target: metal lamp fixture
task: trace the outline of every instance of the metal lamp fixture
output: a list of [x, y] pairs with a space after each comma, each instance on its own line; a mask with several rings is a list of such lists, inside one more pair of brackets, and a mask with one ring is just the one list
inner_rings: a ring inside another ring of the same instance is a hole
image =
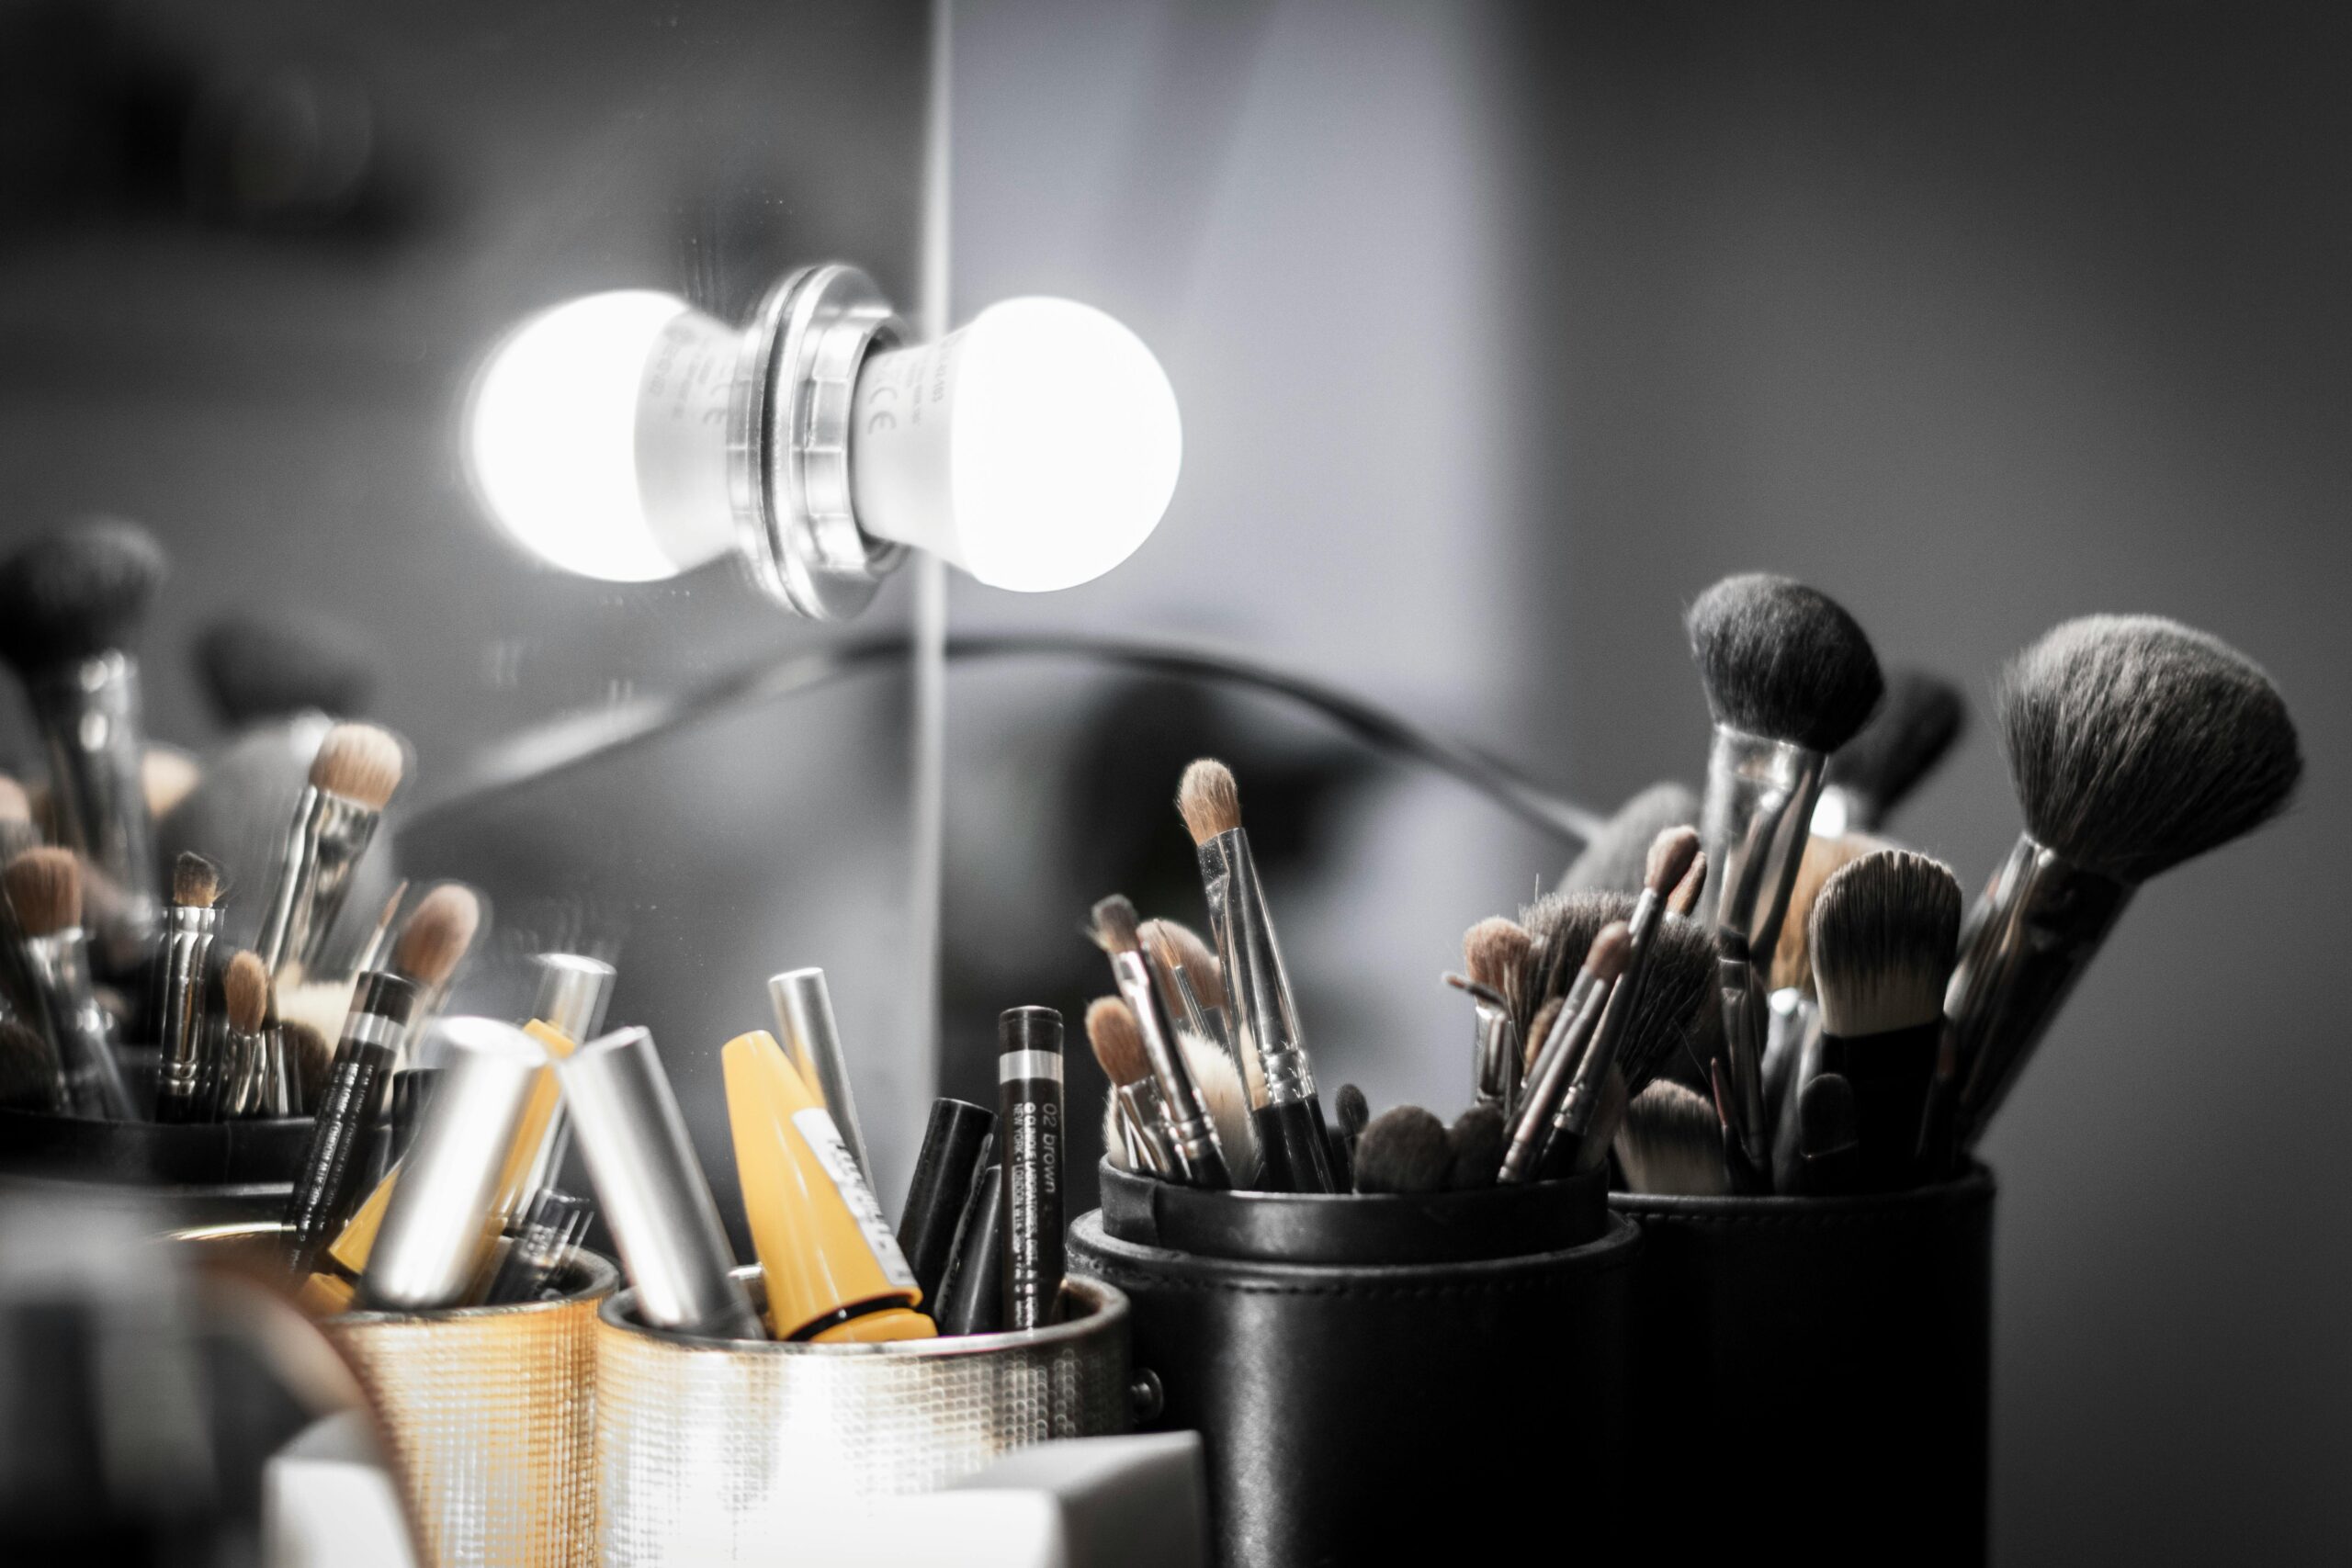
[[467, 468], [484, 507], [514, 538], [550, 564], [605, 581], [654, 581], [735, 552], [767, 594], [801, 615], [831, 622], [858, 615], [911, 547], [933, 551], [986, 584], [1029, 592], [1075, 586], [1114, 568], [1147, 539], [1169, 504], [1181, 462], [1181, 423], [1173, 392], [1148, 348], [1114, 319], [1075, 301], [1028, 297], [998, 303], [936, 344], [916, 344], [875, 283], [856, 267], [831, 264], [800, 270], [771, 289], [749, 325], [739, 330], [661, 292], [622, 291], [573, 299], [523, 322], [495, 349], [477, 379], [467, 413]]

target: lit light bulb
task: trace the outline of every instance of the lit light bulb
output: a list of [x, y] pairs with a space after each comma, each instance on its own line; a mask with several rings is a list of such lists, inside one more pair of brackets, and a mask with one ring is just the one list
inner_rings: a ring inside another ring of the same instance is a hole
[[877, 352], [866, 359], [857, 380], [850, 453], [857, 519], [865, 532], [936, 553], [987, 585], [1023, 592], [1051, 592], [1088, 582], [1122, 563], [1152, 534], [1171, 499], [1182, 461], [1181, 421], [1174, 392], [1149, 349], [1128, 329], [1105, 313], [1069, 300], [1026, 297], [996, 304], [937, 344]]
[[908, 545], [931, 551], [993, 587], [1040, 592], [1088, 582], [1126, 559], [1155, 529], [1171, 498], [1181, 463], [1182, 426], [1173, 390], [1148, 347], [1112, 317], [1066, 299], [1023, 299], [1001, 302], [936, 344], [901, 347], [903, 330], [867, 277], [849, 267], [823, 265], [798, 273], [772, 290], [752, 328], [741, 333], [666, 294], [631, 290], [577, 299], [528, 320], [500, 344], [477, 379], [467, 418], [468, 471], [486, 509], [515, 541], [554, 566], [608, 581], [663, 580], [740, 548], [763, 589], [802, 615], [838, 620], [860, 611]]
[[477, 381], [469, 413], [466, 446], [472, 482], [490, 513], [517, 542], [550, 564], [583, 576], [612, 581], [658, 581], [716, 558], [734, 544], [728, 495], [727, 417], [729, 393], [741, 349], [740, 333], [668, 294], [620, 290], [571, 300], [527, 320], [497, 347]]

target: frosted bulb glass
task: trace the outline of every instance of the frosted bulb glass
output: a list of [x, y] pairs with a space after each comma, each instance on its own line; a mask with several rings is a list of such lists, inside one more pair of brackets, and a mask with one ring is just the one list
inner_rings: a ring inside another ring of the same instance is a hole
[[732, 547], [726, 446], [728, 398], [741, 348], [738, 333], [674, 297], [651, 291], [618, 291], [567, 301], [524, 322], [497, 348], [477, 380], [469, 414], [466, 446], [471, 480], [488, 511], [514, 540], [548, 563], [581, 575], [613, 581], [657, 581], [716, 558]]
[[1126, 559], [1156, 528], [1173, 493], [1182, 456], [1181, 420], [1173, 390], [1148, 348], [1120, 322], [1097, 310], [1068, 300], [1030, 297], [998, 303], [937, 344], [876, 353], [865, 361], [855, 387], [850, 458], [857, 521], [865, 533], [937, 553], [985, 584], [1024, 592], [1053, 591], [1091, 581]]

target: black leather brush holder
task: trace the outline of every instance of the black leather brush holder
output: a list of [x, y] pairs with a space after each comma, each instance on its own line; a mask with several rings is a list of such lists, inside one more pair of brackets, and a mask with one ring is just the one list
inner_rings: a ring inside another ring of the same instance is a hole
[[1486, 1541], [1499, 1519], [1537, 1523], [1580, 1545], [1618, 1530], [1635, 1226], [1608, 1213], [1600, 1173], [1566, 1181], [1413, 1197], [1201, 1191], [1104, 1167], [1102, 1208], [1078, 1219], [1070, 1241], [1072, 1269], [1115, 1284], [1132, 1303], [1136, 1367], [1159, 1378], [1165, 1406], [1147, 1429], [1198, 1429], [1205, 1441], [1216, 1560], [1227, 1568], [1303, 1568], [1309, 1564], [1387, 1562], [1421, 1545]]
[[1614, 1193], [1611, 1206], [1641, 1224], [1633, 1345], [1633, 1507], [1652, 1520], [1671, 1520], [1679, 1543], [1662, 1560], [1703, 1562], [1769, 1540], [1800, 1541], [1809, 1564], [1982, 1564], [1986, 1553], [1993, 1177], [1980, 1166], [1956, 1180], [1912, 1191], [1852, 1197], [1679, 1198]]

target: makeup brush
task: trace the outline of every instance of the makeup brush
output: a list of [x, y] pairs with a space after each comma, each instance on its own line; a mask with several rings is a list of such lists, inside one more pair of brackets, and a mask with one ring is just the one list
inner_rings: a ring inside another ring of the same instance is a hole
[[1472, 926], [1464, 936], [1464, 963], [1474, 998], [1474, 1103], [1496, 1106], [1506, 1116], [1516, 1107], [1523, 1054], [1517, 1021], [1532, 953], [1532, 940], [1525, 929], [1506, 918], [1491, 917]]
[[160, 902], [152, 827], [141, 778], [144, 739], [139, 665], [130, 650], [167, 572], [164, 554], [150, 533], [133, 523], [92, 517], [30, 542], [0, 566], [0, 654], [23, 681], [50, 767], [51, 807], [61, 844], [78, 852], [126, 897], [125, 941], [150, 930]]
[[1870, 1190], [1892, 1190], [1913, 1182], [1923, 1115], [1943, 1031], [1942, 1000], [1954, 962], [1962, 912], [1962, 891], [1949, 868], [1923, 855], [1883, 850], [1852, 862], [1828, 878], [1812, 914], [1814, 966], [1821, 1001], [1823, 1072], [1840, 1076], [1850, 1087], [1860, 1148], [1855, 1181]]
[[1335, 1156], [1346, 1179], [1349, 1190], [1353, 1190], [1353, 1156], [1363, 1131], [1371, 1120], [1368, 1102], [1363, 1090], [1351, 1082], [1341, 1085], [1335, 1098], [1334, 1111], [1336, 1122], [1334, 1132]]
[[210, 1119], [220, 1090], [220, 1062], [207, 1028], [206, 996], [211, 948], [220, 922], [219, 870], [201, 855], [185, 852], [175, 860], [169, 900], [164, 913], [149, 1015], [154, 1021], [160, 1044], [155, 1121], [179, 1122]]
[[303, 978], [320, 960], [350, 886], [353, 868], [368, 847], [383, 811], [401, 784], [407, 761], [401, 741], [389, 731], [367, 724], [336, 724], [322, 739], [279, 851], [256, 948], [281, 988]]
[[1642, 888], [1651, 847], [1660, 831], [1678, 827], [1697, 828], [1702, 806], [1696, 794], [1679, 782], [1666, 781], [1655, 784], [1628, 799], [1609, 819], [1601, 833], [1587, 843], [1560, 881], [1560, 892], [1603, 891], [1634, 894]]
[[1810, 915], [1823, 886], [1833, 873], [1862, 856], [1896, 846], [1860, 832], [1827, 837], [1816, 832], [1806, 841], [1791, 894], [1787, 914], [1771, 961], [1769, 984], [1773, 991], [1794, 988], [1809, 995], [1815, 990], [1810, 954]]
[[38, 847], [20, 853], [0, 875], [16, 924], [17, 965], [26, 976], [34, 1002], [26, 1020], [48, 1039], [62, 1073], [53, 1099], [64, 1113], [95, 1119], [127, 1121], [137, 1119], [123, 1074], [113, 1052], [109, 1023], [92, 989], [88, 947], [82, 925], [82, 870], [73, 852], [62, 848]]
[[1118, 987], [1136, 1024], [1142, 1050], [1159, 1092], [1159, 1111], [1175, 1179], [1195, 1186], [1224, 1189], [1231, 1185], [1230, 1175], [1196, 1082], [1162, 1009], [1139, 943], [1138, 922], [1133, 904], [1123, 896], [1114, 894], [1093, 906], [1092, 937], [1108, 955]]
[[1967, 709], [1957, 685], [1928, 671], [1910, 668], [1887, 674], [1883, 699], [1875, 716], [1831, 755], [1812, 824], [1815, 834], [1832, 837], [1849, 832], [1874, 833], [1942, 761], [1962, 732]]
[[[284, 1087], [283, 1065], [277, 1060], [277, 1043], [266, 1030], [270, 994], [267, 973], [255, 954], [242, 949], [232, 954], [220, 975], [222, 1005], [221, 1033], [209, 1052], [210, 1089], [203, 1108], [210, 1120], [235, 1120], [286, 1111], [271, 1111], [273, 1077]], [[284, 1089], [290, 1104], [290, 1085]]]
[[1466, 1190], [1494, 1186], [1506, 1145], [1506, 1122], [1498, 1105], [1473, 1105], [1457, 1118], [1447, 1133], [1450, 1154], [1446, 1185], [1449, 1190]]
[[1537, 1179], [1554, 1134], [1555, 1120], [1577, 1066], [1601, 1020], [1612, 987], [1623, 971], [1630, 944], [1623, 921], [1613, 921], [1597, 933], [1530, 1072], [1519, 1112], [1513, 1121], [1498, 1181], [1510, 1183]]
[[36, 1030], [15, 1019], [0, 1019], [0, 1108], [52, 1112], [60, 1069], [47, 1040]]
[[375, 683], [374, 660], [334, 624], [275, 606], [269, 613], [247, 612], [219, 618], [199, 632], [191, 649], [196, 674], [216, 716], [223, 727], [234, 730], [310, 711], [348, 719], [364, 712]]
[[460, 883], [443, 883], [421, 898], [403, 922], [392, 947], [391, 970], [419, 987], [420, 998], [411, 1034], [421, 1032], [416, 1026], [435, 1012], [473, 942], [481, 921], [482, 907], [479, 894]]
[[296, 1019], [282, 1019], [277, 1027], [281, 1051], [287, 1063], [294, 1094], [293, 1115], [313, 1115], [319, 1107], [331, 1072], [334, 1052], [323, 1036], [311, 1024]]
[[1234, 1059], [1224, 1047], [1179, 1025], [1175, 1031], [1176, 1041], [1208, 1114], [1230, 1184], [1237, 1189], [1253, 1188], [1260, 1170], [1250, 1100]]
[[1629, 1191], [1667, 1196], [1721, 1196], [1729, 1190], [1723, 1156], [1722, 1134], [1716, 1111], [1708, 1098], [1676, 1081], [1660, 1079], [1633, 1097], [1614, 1146]]
[[1800, 1095], [1800, 1147], [1802, 1157], [1802, 1191], [1808, 1195], [1838, 1195], [1854, 1192], [1861, 1183], [1864, 1155], [1858, 1099], [1849, 1081], [1837, 1073], [1825, 1073], [1806, 1082]]
[[1328, 1193], [1338, 1190], [1329, 1138], [1292, 993], [1241, 814], [1237, 783], [1229, 768], [1211, 758], [1190, 763], [1180, 784], [1177, 807], [1196, 846], [1225, 986], [1231, 1001], [1233, 1031], [1247, 1079], [1254, 1069], [1253, 1111], [1260, 1161], [1260, 1186], [1273, 1190]]
[[1868, 719], [1883, 694], [1883, 679], [1868, 639], [1853, 618], [1826, 596], [1785, 578], [1748, 573], [1724, 579], [1702, 593], [1686, 615], [1686, 627], [1715, 727], [1702, 805], [1702, 840], [1717, 887], [1711, 916], [1724, 947], [1724, 1033], [1736, 1093], [1733, 1101], [1751, 1158], [1762, 1157], [1762, 979], [1745, 973], [1774, 952], [1829, 753], [1846, 744]]
[[21, 784], [12, 776], [0, 773], [0, 864], [41, 843], [40, 834], [34, 821], [29, 797]]
[[1707, 885], [1710, 863], [1702, 849], [1668, 898], [1668, 913], [1678, 917], [1690, 918], [1694, 915]]
[[1416, 1106], [1398, 1106], [1372, 1118], [1359, 1139], [1353, 1162], [1357, 1191], [1363, 1193], [1427, 1194], [1445, 1190], [1454, 1156], [1445, 1124], [1428, 1110]]
[[314, 1104], [316, 1121], [286, 1207], [282, 1247], [289, 1273], [298, 1280], [311, 1271], [322, 1250], [343, 1231], [365, 1194], [370, 1171], [367, 1147], [383, 1113], [396, 1055], [421, 996], [416, 983], [395, 974], [368, 970], [360, 975], [324, 1084]]
[[1957, 1032], [1960, 1087], [1956, 1123], [1962, 1147], [1973, 1146], [2134, 890], [2151, 877], [2256, 829], [2285, 807], [2302, 772], [2296, 728], [2281, 697], [2263, 670], [2222, 640], [2160, 617], [2098, 615], [2064, 623], [2021, 654], [2004, 673], [1996, 715], [2027, 829], [1970, 919], [1945, 1007]]
[[1141, 922], [1138, 933], [1165, 1010], [1171, 1021], [1197, 1037], [1212, 1041], [1229, 1055], [1235, 1053], [1217, 962], [1196, 933], [1176, 922], [1152, 919]]
[[1090, 1044], [1110, 1085], [1106, 1115], [1105, 1145], [1119, 1168], [1175, 1179], [1177, 1167], [1170, 1144], [1158, 1080], [1154, 1077], [1136, 1015], [1123, 999], [1104, 996], [1091, 1003], [1083, 1020]]
[[1634, 911], [1635, 898], [1620, 893], [1596, 891], [1543, 895], [1521, 910], [1520, 922], [1532, 940], [1527, 992], [1521, 1004], [1527, 1012], [1524, 1050], [1531, 1064], [1545, 1037], [1534, 1029], [1534, 1013], [1544, 1001], [1565, 995], [1577, 976], [1592, 942], [1601, 929], [1613, 922], [1629, 920]]
[[[1717, 951], [1712, 932], [1694, 921], [1671, 917], [1676, 897], [1703, 876], [1703, 854], [1694, 856], [1663, 905], [1645, 963], [1645, 978], [1615, 1049], [1617, 1062], [1635, 1093], [1664, 1069], [1687, 1072], [1692, 1084], [1705, 1082], [1704, 1062], [1720, 1045], [1720, 1011], [1716, 997]], [[1556, 987], [1582, 964], [1594, 934], [1611, 921], [1632, 921], [1639, 901], [1613, 892], [1545, 896], [1523, 913], [1530, 929], [1544, 933], [1536, 941], [1539, 984]], [[1531, 1018], [1525, 1070], [1532, 1075], [1533, 1055], [1555, 1025], [1555, 1019]]]

